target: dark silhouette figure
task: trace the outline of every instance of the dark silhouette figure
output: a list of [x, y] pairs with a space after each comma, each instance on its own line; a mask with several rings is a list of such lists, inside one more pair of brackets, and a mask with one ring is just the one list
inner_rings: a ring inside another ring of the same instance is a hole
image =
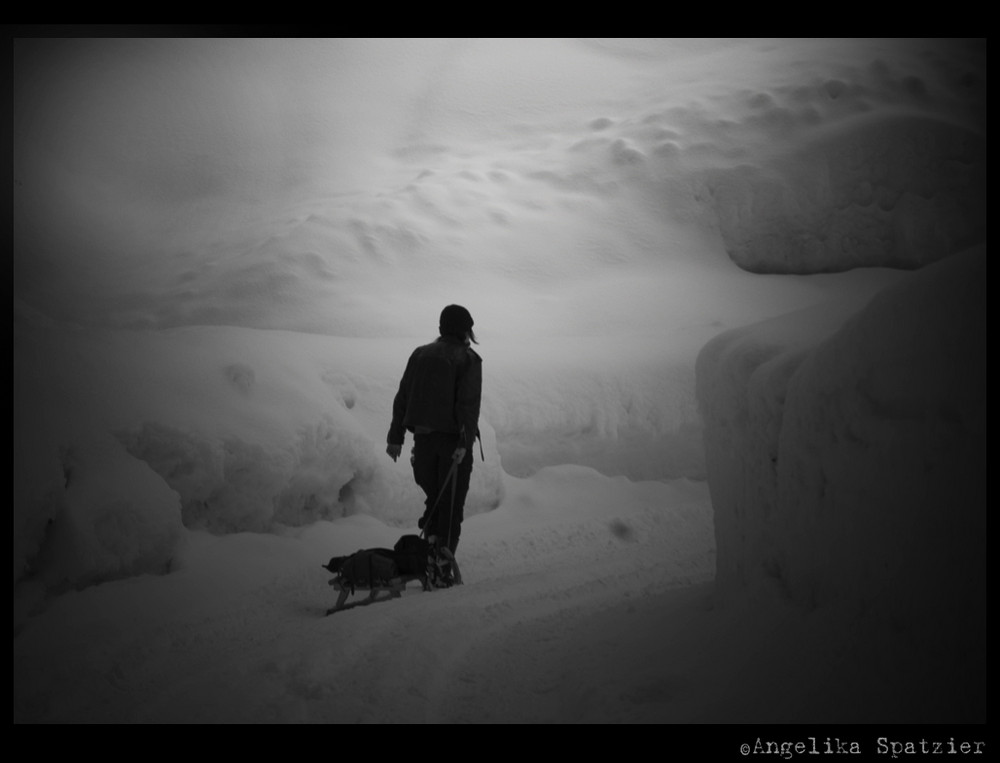
[[473, 463], [473, 446], [479, 434], [478, 423], [481, 404], [482, 359], [470, 346], [477, 341], [472, 329], [473, 320], [468, 310], [458, 305], [448, 305], [441, 313], [438, 340], [414, 350], [409, 359], [393, 403], [392, 420], [387, 438], [387, 453], [395, 461], [401, 453], [406, 431], [413, 432], [414, 440], [411, 462], [415, 479], [426, 495], [425, 510], [418, 524], [430, 540], [448, 548], [453, 554], [457, 548]]

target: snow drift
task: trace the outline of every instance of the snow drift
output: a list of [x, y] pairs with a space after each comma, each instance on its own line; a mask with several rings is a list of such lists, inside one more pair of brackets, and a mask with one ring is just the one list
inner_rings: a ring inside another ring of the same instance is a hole
[[727, 252], [739, 266], [755, 272], [804, 273], [834, 271], [877, 265], [913, 269], [955, 253], [985, 238], [986, 222], [985, 137], [956, 124], [919, 115], [855, 117], [848, 129], [822, 130], [769, 165], [736, 167], [711, 173], [706, 190], [716, 211]]
[[722, 598], [736, 598], [762, 585], [777, 585], [795, 604], [807, 608], [834, 607], [853, 620], [869, 621], [901, 635], [908, 648], [924, 656], [925, 679], [961, 707], [976, 708], [984, 699], [987, 599], [986, 478], [986, 249], [979, 247], [925, 269], [879, 295], [841, 326], [824, 310], [821, 321], [809, 312], [724, 333], [707, 344], [698, 357], [698, 396], [705, 423], [706, 458], [715, 519], [717, 550], [717, 590]]

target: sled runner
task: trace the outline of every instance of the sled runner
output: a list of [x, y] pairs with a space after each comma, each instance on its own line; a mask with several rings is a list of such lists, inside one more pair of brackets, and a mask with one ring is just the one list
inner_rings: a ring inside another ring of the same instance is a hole
[[[327, 615], [347, 609], [400, 597], [407, 584], [412, 581], [419, 581], [424, 592], [461, 584], [461, 576], [454, 557], [448, 548], [438, 546], [417, 535], [404, 535], [392, 549], [380, 548], [360, 550], [348, 556], [335, 557], [322, 567], [335, 575], [329, 584], [340, 592], [335, 606], [327, 610]], [[346, 599], [359, 590], [370, 592], [366, 599], [348, 604]], [[388, 597], [379, 599], [380, 593], [389, 593]]]

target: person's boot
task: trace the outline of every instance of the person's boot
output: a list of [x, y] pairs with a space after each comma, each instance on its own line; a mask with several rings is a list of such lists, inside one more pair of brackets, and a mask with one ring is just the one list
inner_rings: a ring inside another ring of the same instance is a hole
[[433, 562], [435, 570], [434, 578], [436, 587], [451, 587], [454, 583], [454, 578], [451, 563], [445, 554], [441, 553], [441, 549], [446, 548], [440, 540], [435, 536], [428, 536], [427, 540], [431, 543], [433, 550]]

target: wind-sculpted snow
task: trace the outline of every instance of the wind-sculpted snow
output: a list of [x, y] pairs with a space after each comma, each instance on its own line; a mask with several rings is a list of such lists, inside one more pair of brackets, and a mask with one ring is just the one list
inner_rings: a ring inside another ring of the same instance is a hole
[[302, 430], [297, 440], [285, 447], [274, 448], [272, 443], [253, 443], [224, 435], [211, 437], [201, 436], [152, 422], [145, 422], [138, 430], [122, 433], [119, 437], [129, 453], [147, 463], [181, 497], [184, 525], [193, 529], [207, 529], [214, 532], [265, 531], [279, 524], [295, 526], [348, 514], [352, 486], [371, 478], [375, 470], [374, 458], [361, 435], [342, 423], [339, 428], [330, 416], [313, 427]]
[[706, 173], [705, 189], [717, 216], [727, 252], [740, 267], [760, 273], [809, 273], [839, 271], [857, 267], [883, 266], [914, 269], [986, 239], [986, 138], [949, 122], [914, 115], [858, 116], [834, 130], [821, 130], [761, 166], [745, 165]]
[[[978, 674], [985, 659], [987, 551], [986, 529], [986, 249], [980, 247], [928, 267], [881, 293], [842, 326], [807, 312], [722, 334], [703, 348], [698, 361], [698, 400], [704, 417], [707, 467], [714, 509], [718, 557], [717, 584], [721, 597], [741, 596], [758, 586], [776, 584], [803, 608], [835, 607], [906, 634], [907, 648], [927, 654], [936, 672], [927, 678], [942, 689], [979, 687]], [[979, 702], [976, 696], [957, 694], [955, 702]]]
[[[459, 292], [525, 300], [542, 290], [550, 300], [526, 304], [536, 322], [573, 334], [590, 301], [586, 288], [628, 270], [665, 283], [678, 265], [714, 263], [717, 250], [676, 241], [679, 223], [719, 237], [736, 265], [757, 273], [815, 273], [876, 266], [913, 268], [985, 239], [985, 86], [977, 46], [943, 55], [932, 45], [904, 41], [887, 61], [884, 42], [789, 40], [784, 54], [762, 41], [728, 41], [709, 58], [675, 59], [674, 43], [663, 42], [658, 56], [622, 57], [606, 46], [570, 41], [520, 41], [520, 58], [503, 74], [486, 52], [504, 50], [503, 41], [402, 41], [397, 52], [384, 40], [371, 46], [270, 43], [274, 68], [254, 64], [269, 110], [239, 91], [225, 91], [228, 108], [209, 121], [218, 104], [205, 99], [212, 83], [178, 59], [167, 70], [179, 79], [167, 93], [186, 106], [155, 126], [147, 124], [153, 96], [143, 90], [135, 104], [115, 101], [124, 138], [116, 142], [101, 134], [105, 121], [83, 111], [81, 130], [103, 149], [76, 158], [77, 135], [68, 135], [56, 153], [37, 153], [31, 119], [59, 112], [63, 102], [42, 97], [26, 103], [16, 156], [18, 239], [16, 275], [34, 304], [61, 318], [112, 326], [238, 325], [365, 337], [406, 334], [404, 317]], [[343, 143], [346, 105], [328, 100], [330, 93], [361, 94], [379, 125]], [[165, 181], [176, 186], [188, 171], [196, 187], [210, 170], [220, 176], [216, 193], [172, 202], [143, 192]], [[366, 89], [358, 71], [342, 69], [348, 47], [375, 71], [417, 57], [400, 77]], [[231, 43], [218, 48], [218, 78], [257, 45]], [[92, 88], [112, 80], [125, 94], [136, 84], [82, 65], [78, 76]], [[574, 65], [602, 99], [565, 89]], [[520, 331], [523, 322], [488, 305], [482, 316]], [[101, 175], [100, 193], [71, 168], [82, 165]], [[146, 146], [142, 163], [118, 156], [127, 146]], [[312, 55], [327, 65], [303, 80], [300, 72]], [[208, 166], [199, 163], [199, 140], [216, 149]], [[424, 78], [426, 87], [408, 100], [398, 91]], [[635, 305], [645, 318], [656, 310], [645, 297]], [[166, 141], [171, 125], [190, 140]], [[276, 104], [287, 97], [289, 114], [281, 118]], [[48, 273], [43, 289], [30, 275]], [[511, 85], [519, 71], [527, 90]], [[556, 47], [569, 59], [551, 59]], [[304, 134], [289, 125], [313, 125]]]
[[[704, 465], [700, 422], [694, 397], [694, 377], [689, 362], [675, 347], [665, 347], [662, 355], [636, 349], [627, 342], [567, 342], [541, 353], [506, 343], [494, 348], [483, 413], [495, 431], [505, 473], [526, 477], [542, 467], [562, 463], [584, 464], [608, 475], [625, 475], [632, 479], [704, 478]], [[592, 367], [592, 359], [596, 353], [606, 361], [601, 368]], [[534, 357], [526, 368], [517, 362]]]
[[49, 446], [35, 453], [27, 442], [28, 453], [14, 453], [15, 468], [47, 455], [52, 467], [48, 479], [27, 481], [28, 474], [19, 475], [20, 487], [15, 489], [13, 544], [14, 581], [27, 578], [51, 594], [110, 580], [151, 573], [167, 573], [183, 532], [179, 498], [148, 465], [126, 453], [112, 438], [92, 434], [87, 438]]
[[[413, 481], [406, 452], [397, 464], [383, 453], [393, 396], [412, 344], [409, 340], [361, 340], [236, 328], [190, 328], [152, 332], [81, 329], [68, 335], [23, 312], [18, 312], [15, 374], [18, 495], [15, 503], [14, 580], [33, 576], [71, 586], [124, 575], [169, 570], [179, 528], [217, 533], [269, 532], [362, 513], [394, 526], [412, 527], [423, 509], [424, 497]], [[544, 467], [569, 461], [592, 466], [607, 475], [642, 479], [703, 478], [704, 466], [690, 370], [683, 361], [650, 356], [640, 343], [608, 342], [602, 345], [566, 340], [558, 346], [541, 346], [535, 363], [520, 342], [497, 342], [485, 351], [487, 372], [481, 422], [482, 448], [477, 448], [466, 516], [493, 509], [504, 501], [502, 472], [527, 476]], [[119, 542], [101, 544], [96, 516], [108, 527], [122, 526]], [[609, 367], [597, 369], [584, 356], [598, 346]], [[129, 475], [115, 480], [113, 464]], [[88, 484], [87, 503], [78, 491]]]
[[[579, 287], [609, 274], [688, 262], [698, 255], [652, 244], [664, 218], [716, 229], [728, 254], [739, 267], [757, 273], [811, 274], [865, 267], [916, 268], [985, 239], [985, 135], [916, 108], [863, 110], [831, 120], [800, 117], [787, 126], [751, 114], [735, 122], [692, 108], [663, 113], [649, 112], [594, 129], [582, 125], [537, 147], [501, 147], [480, 156], [436, 156], [433, 163], [413, 163], [411, 180], [370, 197], [313, 199], [296, 205], [271, 221], [266, 233], [222, 244], [194, 268], [183, 271], [148, 304], [125, 308], [119, 317], [134, 326], [224, 323], [352, 335], [399, 334], [402, 328], [393, 317], [411, 308], [417, 293], [436, 294], [490, 284], [497, 290], [525, 293], [547, 284], [575, 303]], [[609, 238], [609, 226], [632, 231], [631, 238]]]
[[[919, 631], [977, 634], [974, 623], [985, 622], [986, 603], [987, 345], [987, 250], [982, 246], [921, 270], [911, 279], [876, 296], [867, 308], [807, 357], [788, 384], [778, 455], [777, 536], [787, 539], [782, 553], [789, 590], [797, 599], [821, 602], [842, 597], [872, 607], [877, 599], [884, 615]], [[819, 571], [825, 568], [839, 571], [832, 579]], [[884, 336], [872, 327], [885, 326]]]

